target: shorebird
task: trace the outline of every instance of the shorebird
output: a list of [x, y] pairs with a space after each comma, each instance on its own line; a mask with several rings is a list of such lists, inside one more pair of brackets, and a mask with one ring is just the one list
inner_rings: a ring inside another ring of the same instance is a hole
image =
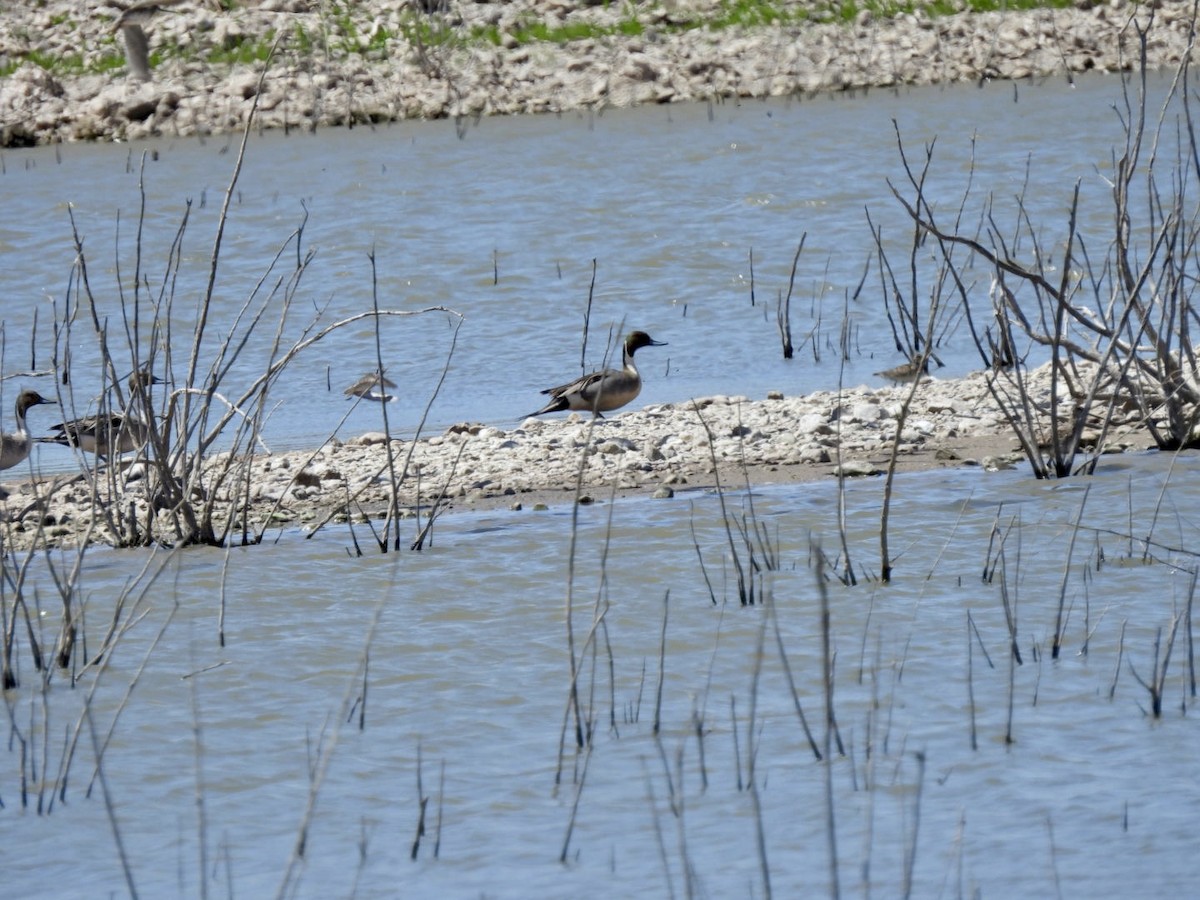
[[589, 374], [569, 383], [541, 391], [553, 398], [545, 407], [529, 415], [537, 415], [566, 410], [591, 411], [595, 417], [602, 417], [602, 413], [617, 409], [627, 404], [637, 397], [641, 389], [641, 378], [634, 364], [634, 354], [639, 348], [647, 346], [666, 346], [665, 342], [655, 341], [644, 331], [633, 331], [626, 337], [623, 347], [623, 369], [606, 369]]
[[52, 426], [50, 430], [59, 432], [49, 437], [38, 439], [44, 442], [77, 447], [82, 451], [106, 458], [139, 449], [146, 443], [150, 435], [150, 425], [138, 415], [132, 414], [133, 405], [149, 385], [163, 382], [148, 371], [144, 370], [130, 376], [128, 384], [130, 393], [128, 412], [109, 412], [62, 422]]
[[928, 361], [918, 358], [886, 370], [874, 373], [877, 376], [885, 378], [898, 384], [924, 380], [928, 374]]
[[393, 399], [391, 395], [386, 394], [386, 389], [398, 386], [394, 382], [387, 378], [381, 370], [375, 370], [364, 375], [344, 392], [347, 397], [356, 397], [383, 402]]
[[0, 432], [0, 470], [11, 468], [28, 458], [32, 445], [32, 441], [28, 433], [26, 423], [26, 412], [33, 406], [43, 404], [54, 404], [55, 401], [44, 398], [37, 391], [27, 389], [19, 392], [15, 406], [16, 430], [8, 433]]
[[142, 25], [148, 25], [154, 16], [165, 9], [181, 4], [187, 0], [140, 0], [129, 6], [119, 0], [108, 0], [107, 4], [121, 11], [112, 28], [113, 32], [121, 31], [125, 40], [127, 62], [132, 75], [142, 81], [151, 81], [152, 77], [150, 70], [148, 38]]

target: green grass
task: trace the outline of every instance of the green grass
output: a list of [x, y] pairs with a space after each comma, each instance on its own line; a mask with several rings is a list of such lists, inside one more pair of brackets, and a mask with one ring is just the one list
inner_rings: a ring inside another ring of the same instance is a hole
[[[342, 57], [370, 54], [373, 58], [407, 52], [409, 47], [448, 49], [499, 44], [506, 38], [494, 26], [465, 29], [449, 26], [439, 18], [411, 11], [404, 16], [397, 34], [381, 28], [364, 45], [350, 14], [350, 3], [330, 2], [321, 33], [311, 34], [298, 24], [282, 52], [303, 58], [320, 52]], [[934, 17], [959, 12], [955, 0], [920, 2], [909, 0], [832, 0], [820, 6], [797, 6], [775, 0], [725, 0], [714, 17], [703, 20], [676, 20], [656, 26], [660, 31], [798, 26], [808, 22], [853, 22], [864, 9], [877, 18], [889, 18], [919, 9]], [[603, 26], [579, 21], [553, 25], [531, 19], [520, 24], [507, 35], [519, 45], [560, 44], [611, 37], [634, 37], [644, 34], [645, 26], [639, 18], [639, 7], [624, 2], [622, 18], [614, 25]], [[26, 61], [55, 74], [71, 76], [106, 73], [124, 67], [124, 50], [113, 36], [104, 38], [105, 50], [99, 61], [85, 64], [83, 54], [54, 57], [36, 51], [14, 56], [0, 68], [0, 77], [7, 77]], [[275, 34], [270, 31], [265, 37], [210, 49], [203, 58], [211, 65], [255, 65], [267, 59]], [[965, 9], [972, 12], [1070, 7], [1073, 0], [966, 0]], [[164, 44], [151, 55], [152, 66], [171, 59], [195, 59], [196, 48]], [[77, 32], [78, 25], [65, 14], [53, 18], [52, 25]], [[219, 0], [226, 10], [238, 6], [237, 0]]]
[[[211, 50], [207, 57], [209, 63], [218, 65], [252, 64], [264, 62], [268, 57], [275, 37], [275, 30], [268, 30], [262, 39], [252, 41], [244, 38], [232, 41], [228, 45]], [[183, 56], [182, 51], [174, 55]], [[152, 63], [156, 64], [157, 60], [152, 59]]]

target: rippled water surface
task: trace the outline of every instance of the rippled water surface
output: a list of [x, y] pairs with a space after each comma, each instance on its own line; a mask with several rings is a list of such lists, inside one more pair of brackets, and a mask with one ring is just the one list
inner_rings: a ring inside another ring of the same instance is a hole
[[[6, 889], [28, 897], [53, 882], [60, 897], [122, 889], [115, 830], [142, 895], [198, 894], [202, 842], [210, 890], [259, 896], [279, 889], [317, 780], [297, 895], [378, 894], [533, 896], [683, 895], [687, 883], [711, 896], [763, 895], [763, 869], [782, 896], [829, 891], [829, 777], [842, 889], [894, 897], [911, 871], [915, 894], [1047, 895], [1132, 896], [1145, 888], [1184, 894], [1200, 875], [1191, 847], [1198, 788], [1185, 619], [1175, 637], [1161, 721], [1146, 716], [1155, 645], [1188, 601], [1192, 576], [1163, 562], [1191, 563], [1165, 547], [1194, 544], [1195, 460], [1153, 456], [1116, 460], [1088, 483], [1037, 484], [1019, 472], [900, 477], [892, 523], [895, 583], [877, 583], [880, 481], [848, 484], [849, 546], [860, 584], [827, 583], [836, 721], [844, 752], [818, 763], [796, 711], [799, 703], [819, 749], [825, 742], [821, 600], [809, 537], [834, 554], [834, 484], [774, 488], [726, 497], [729, 511], [761, 525], [777, 563], [757, 585], [775, 604], [740, 607], [718, 498], [708, 494], [580, 508], [572, 595], [581, 705], [595, 727], [591, 753], [576, 753], [570, 727], [561, 776], [556, 769], [571, 667], [565, 623], [572, 516], [563, 510], [461, 514], [445, 520], [430, 551], [354, 558], [349, 534], [284, 535], [277, 546], [229, 552], [91, 554], [83, 583], [92, 653], [109, 625], [120, 585], [145, 564], [158, 580], [131, 590], [123, 620], [131, 624], [99, 675], [87, 672], [74, 692], [59, 674], [45, 699], [13, 691], [15, 731], [28, 736], [49, 716], [52, 745], [29, 748], [50, 776], [22, 808], [17, 748], [7, 752], [3, 782]], [[89, 696], [98, 743], [111, 733], [103, 770], [116, 825], [107, 819], [99, 785], [86, 797], [95, 757], [87, 719], [62, 803], [52, 795], [63, 749]], [[1066, 620], [1061, 658], [1049, 657], [1064, 576]], [[1021, 665], [1011, 664], [1004, 600], [1015, 618]], [[418, 789], [429, 799], [417, 859], [410, 858], [419, 818]], [[22, 680], [38, 679], [22, 646]], [[1082, 507], [1089, 527], [1070, 538]], [[222, 596], [226, 645], [217, 643]]]
[[[7, 694], [8, 735], [0, 762], [0, 862], [5, 896], [89, 897], [125, 892], [127, 876], [142, 896], [537, 896], [763, 896], [827, 895], [835, 868], [843, 894], [869, 896], [1081, 896], [1188, 895], [1200, 881], [1192, 815], [1200, 796], [1190, 671], [1196, 458], [1106, 457], [1096, 478], [1051, 484], [975, 469], [898, 478], [889, 534], [896, 580], [879, 583], [880, 480], [847, 483], [847, 546], [858, 584], [819, 579], [821, 553], [843, 571], [834, 483], [707, 494], [580, 506], [575, 529], [570, 505], [446, 516], [425, 552], [373, 553], [363, 527], [229, 551], [87, 552], [80, 584], [82, 658], [97, 658], [73, 687], [61, 671], [42, 692], [22, 617], [13, 644], [21, 686]], [[216, 292], [225, 329], [271, 255], [307, 212], [305, 244], [318, 252], [302, 289], [297, 331], [319, 307], [332, 319], [371, 307], [369, 252], [378, 260], [381, 304], [410, 310], [441, 303], [465, 314], [451, 372], [431, 420], [509, 422], [537, 404], [537, 390], [574, 369], [594, 258], [597, 262], [590, 356], [598, 363], [607, 326], [625, 319], [671, 344], [646, 361], [645, 402], [833, 387], [839, 378], [834, 351], [779, 360], [770, 300], [785, 286], [797, 242], [808, 233], [797, 281], [801, 323], [833, 340], [871, 249], [864, 211], [905, 240], [884, 180], [900, 178], [893, 116], [912, 155], [936, 136], [936, 185], [952, 205], [965, 186], [974, 147], [977, 189], [1007, 202], [1033, 167], [1039, 213], [1061, 216], [1075, 178], [1102, 196], [1120, 83], [1096, 77], [1078, 83], [989, 87], [481, 122], [458, 137], [448, 122], [251, 139]], [[71, 258], [67, 202], [84, 237], [94, 289], [116, 322], [115, 216], [120, 209], [121, 274], [131, 273], [140, 153], [147, 149], [147, 266], [171, 240], [187, 197], [194, 200], [176, 313], [185, 335], [236, 143], [226, 139], [4, 154], [5, 374], [49, 363], [52, 308], [65, 294]], [[344, 331], [298, 362], [281, 385], [267, 440], [284, 446], [320, 440], [346, 412], [340, 386], [370, 366], [371, 328]], [[386, 358], [404, 386], [394, 414], [413, 429], [450, 345], [446, 315], [388, 324]], [[856, 332], [844, 379], [858, 384], [895, 359], [877, 299], [849, 302]], [[57, 553], [28, 567], [34, 638], [52, 648], [61, 609], [51, 575], [75, 561]], [[1159, 720], [1148, 715], [1157, 652], [1161, 666], [1175, 622]], [[833, 730], [827, 727], [822, 601], [828, 598]], [[71, 340], [76, 382], [84, 382], [91, 341], [79, 322]], [[974, 365], [965, 334], [945, 345], [952, 373]], [[576, 750], [571, 658], [591, 752]], [[352, 412], [347, 434], [377, 426], [378, 407]], [[756, 589], [753, 607], [738, 603], [738, 565]], [[757, 305], [750, 306], [748, 252], [754, 248]], [[725, 520], [755, 530], [752, 552]], [[1050, 652], [1058, 621], [1065, 639], [1058, 660]], [[37, 308], [37, 359], [27, 360]]]

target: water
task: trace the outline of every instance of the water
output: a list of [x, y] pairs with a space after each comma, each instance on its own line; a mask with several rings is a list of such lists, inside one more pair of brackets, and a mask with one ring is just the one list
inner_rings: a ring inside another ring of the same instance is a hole
[[[591, 758], [566, 754], [564, 785], [554, 787], [569, 668], [564, 620], [569, 522], [566, 512], [462, 514], [444, 521], [431, 552], [352, 559], [347, 535], [289, 536], [274, 547], [151, 558], [165, 569], [138, 606], [145, 613], [112, 653], [92, 702], [100, 735], [136, 679], [105, 756], [107, 784], [139, 891], [150, 895], [198, 893], [199, 828], [195, 794], [201, 785], [211, 889], [261, 895], [279, 887], [323, 747], [332, 754], [314, 813], [298, 896], [348, 893], [364, 837], [363, 892], [496, 896], [661, 895], [683, 889], [683, 859], [713, 896], [761, 892], [754, 805], [747, 790], [752, 715], [764, 841], [773, 888], [787, 895], [828, 890], [824, 777], [798, 721], [769, 616], [736, 604], [718, 500], [704, 494], [581, 509], [574, 595], [576, 640], [582, 646], [598, 596], [605, 614], [600, 653], [581, 670], [582, 697], [598, 719]], [[859, 889], [868, 862], [872, 893], [895, 893], [918, 818], [915, 895], [936, 895], [946, 883], [989, 894], [1047, 892], [1057, 881], [1087, 895], [1130, 895], [1145, 887], [1184, 893], [1200, 874], [1191, 845], [1190, 811], [1197, 799], [1194, 718], [1187, 717], [1183, 629], [1177, 637], [1162, 721], [1145, 717], [1148, 695], [1131, 673], [1150, 678], [1155, 635], [1187, 601], [1190, 575], [1160, 562], [1126, 565], [1128, 523], [1130, 496], [1135, 533], [1173, 544], [1189, 532], [1195, 464], [1152, 456], [1119, 461], [1090, 483], [1088, 524], [1065, 563], [1084, 484], [1038, 484], [1019, 473], [901, 477], [892, 521], [898, 579], [886, 587], [868, 578], [877, 567], [878, 480], [849, 484], [850, 540], [860, 586], [829, 585], [837, 721], [847, 756], [833, 756], [832, 775], [843, 889]], [[41, 816], [20, 808], [12, 753], [4, 775], [6, 882], [22, 897], [52, 877], [61, 896], [84, 896], [98, 883], [120, 890], [121, 875], [101, 799], [83, 797], [93, 758], [86, 731], [64, 804]], [[777, 542], [780, 566], [768, 579], [792, 681], [818, 744], [822, 741], [820, 594], [810, 568], [809, 533], [831, 549], [833, 484], [756, 490], [753, 509]], [[97, 552], [84, 578], [90, 641], [103, 634], [119, 579], [146, 559], [140, 554]], [[59, 677], [49, 693], [51, 772], [91, 679], [73, 693]], [[1016, 610], [1022, 664], [1012, 671], [1012, 745], [1005, 744], [1010, 674], [1001, 580]], [[1008, 533], [1005, 563], [989, 584], [980, 579], [995, 524]], [[1061, 659], [1048, 658], [1064, 570], [1069, 616]], [[660, 746], [653, 734], [664, 606], [667, 610]], [[587, 772], [565, 866], [558, 863], [575, 795], [573, 774]], [[429, 802], [418, 861], [408, 859], [418, 819], [417, 777]], [[358, 730], [362, 654], [370, 635], [365, 730]], [[1153, 503], [1166, 479], [1175, 487], [1159, 529], [1152, 528]], [[20, 701], [13, 712], [23, 734], [46, 713]], [[222, 581], [227, 603], [225, 648], [215, 640]], [[713, 605], [689, 535], [692, 528], [719, 603]], [[704, 774], [692, 723], [704, 719]], [[971, 750], [971, 690], [979, 749]], [[440, 816], [439, 859], [431, 857]], [[906, 539], [917, 526], [931, 539]]]
[[[848, 542], [859, 585], [827, 584], [836, 722], [846, 753], [818, 763], [795, 711], [798, 700], [819, 747], [825, 741], [821, 604], [812, 540], [837, 557], [835, 484], [770, 487], [726, 497], [730, 512], [762, 523], [779, 565], [756, 583], [774, 602], [742, 609], [719, 500], [708, 493], [580, 507], [573, 582], [569, 581], [571, 509], [457, 513], [441, 521], [426, 552], [352, 557], [347, 532], [286, 533], [273, 545], [228, 551], [87, 552], [79, 584], [88, 654], [96, 657], [115, 617], [121, 638], [72, 689], [60, 672], [42, 694], [22, 623], [15, 647], [22, 687], [8, 693], [9, 739], [0, 762], [0, 843], [6, 896], [80, 897], [126, 890], [115, 834], [141, 896], [220, 895], [371, 896], [763, 896], [765, 870], [778, 897], [829, 893], [831, 815], [843, 893], [899, 896], [911, 868], [912, 896], [1188, 894], [1200, 878], [1191, 813], [1199, 799], [1185, 621], [1176, 633], [1160, 720], [1146, 716], [1155, 652], [1191, 592], [1195, 458], [1106, 457], [1096, 478], [1055, 484], [976, 470], [899, 477], [890, 533], [896, 581], [878, 584], [880, 480], [847, 484]], [[961, 187], [973, 128], [989, 191], [1013, 190], [1032, 152], [1049, 180], [1030, 195], [1061, 212], [1073, 178], [1104, 164], [1116, 81], [1088, 78], [1077, 86], [997, 87], [872, 94], [849, 100], [647, 109], [588, 117], [484, 121], [460, 140], [445, 122], [253, 140], [219, 293], [226, 318], [307, 204], [309, 244], [320, 249], [303, 296], [340, 317], [370, 305], [366, 251], [376, 248], [381, 296], [408, 309], [443, 302], [467, 315], [437, 421], [513, 419], [578, 361], [578, 338], [593, 258], [598, 260], [593, 339], [622, 318], [672, 343], [649, 367], [643, 402], [836, 384], [836, 361], [778, 360], [772, 322], [748, 302], [747, 249], [754, 246], [759, 297], [784, 284], [800, 232], [809, 232], [802, 296], [815, 284], [828, 322], [865, 261], [862, 207], [887, 220], [882, 179], [898, 176], [889, 118], [895, 115], [913, 148], [936, 133], [946, 181]], [[95, 258], [94, 286], [112, 278], [113, 210], [131, 230], [137, 175], [125, 170], [130, 147], [70, 147], [5, 155], [3, 182], [16, 210], [1, 236], [18, 296], [39, 307], [39, 340], [45, 339], [50, 295], [62, 297], [70, 254], [47, 267], [44, 248], [62, 239], [67, 193]], [[345, 409], [338, 385], [358, 374], [372, 333], [345, 333], [283, 381], [269, 440], [288, 445], [324, 435]], [[160, 143], [147, 173], [156, 244], [168, 240], [182, 195], [198, 199], [189, 234], [205, 234], [231, 163], [223, 141]], [[413, 424], [450, 335], [443, 316], [390, 329], [397, 371], [413, 389], [392, 406]], [[570, 676], [565, 607], [570, 584], [581, 703], [596, 719], [592, 753], [560, 752]], [[862, 323], [847, 382], [867, 381], [888, 349], [874, 300], [851, 310]], [[31, 565], [42, 645], [53, 646], [58, 614], [49, 565], [68, 572], [74, 556], [54, 554]], [[23, 366], [32, 324], [28, 308], [5, 305], [6, 372]], [[1096, 142], [1045, 145], [1068, 112]], [[1064, 577], [1067, 617], [1061, 658], [1049, 657]], [[1015, 611], [1022, 664], [1011, 666], [1005, 599]], [[972, 364], [963, 335], [949, 342], [951, 367]], [[208, 247], [193, 235], [185, 254], [202, 267]], [[304, 821], [305, 858], [286, 875]], [[426, 832], [411, 860], [423, 796]], [[104, 741], [103, 780], [87, 788]], [[374, 427], [359, 410], [346, 428]], [[77, 330], [79, 372], [89, 347]], [[1086, 495], [1086, 526], [1071, 540]], [[53, 793], [66, 767], [66, 802]]]

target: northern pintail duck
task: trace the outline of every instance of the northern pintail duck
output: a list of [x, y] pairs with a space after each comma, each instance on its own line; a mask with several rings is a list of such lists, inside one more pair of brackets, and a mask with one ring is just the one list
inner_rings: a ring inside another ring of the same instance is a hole
[[386, 389], [398, 386], [393, 381], [387, 378], [381, 370], [375, 370], [364, 375], [344, 392], [347, 397], [359, 397], [365, 399], [380, 401], [387, 401], [393, 398], [386, 393]]
[[28, 457], [32, 446], [32, 441], [28, 433], [26, 423], [26, 413], [33, 406], [43, 404], [54, 404], [55, 401], [44, 398], [37, 391], [27, 389], [20, 392], [17, 397], [15, 407], [16, 431], [7, 433], [0, 432], [0, 471], [17, 465]]
[[531, 414], [535, 415], [567, 410], [590, 411], [596, 417], [602, 417], [601, 413], [615, 410], [627, 404], [637, 397], [641, 389], [642, 381], [634, 362], [634, 355], [639, 348], [647, 346], [666, 346], [665, 342], [655, 341], [644, 331], [633, 331], [626, 337], [623, 347], [623, 369], [606, 369], [589, 374], [569, 383], [541, 391], [554, 398], [541, 409]]
[[150, 430], [148, 423], [132, 411], [133, 406], [149, 385], [163, 382], [148, 371], [134, 372], [129, 381], [129, 412], [109, 412], [68, 421], [51, 426], [51, 430], [59, 433], [41, 440], [66, 446], [74, 446], [83, 451], [107, 458], [140, 449], [149, 440]]

